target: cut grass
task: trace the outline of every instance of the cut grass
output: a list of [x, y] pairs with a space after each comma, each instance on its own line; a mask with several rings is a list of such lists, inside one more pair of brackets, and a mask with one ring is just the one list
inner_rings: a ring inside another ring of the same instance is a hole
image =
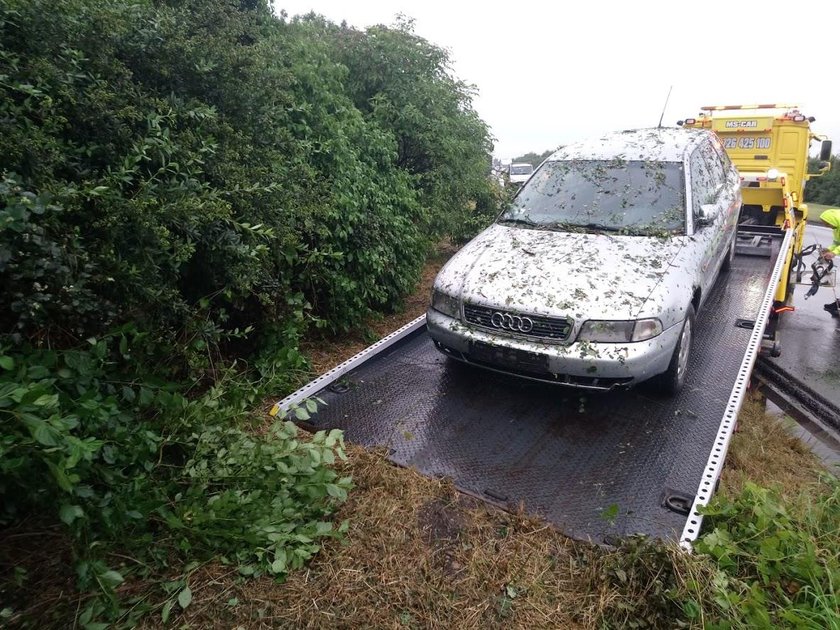
[[[215, 562], [195, 569], [188, 578], [193, 600], [185, 611], [173, 610], [171, 621], [183, 628], [361, 627], [394, 628], [505, 628], [546, 627], [579, 628], [625, 627], [632, 622], [644, 627], [701, 627], [722, 614], [714, 600], [715, 567], [708, 556], [686, 554], [673, 544], [652, 545], [631, 539], [613, 550], [570, 539], [548, 524], [523, 514], [510, 514], [459, 493], [449, 480], [429, 478], [391, 463], [383, 452], [352, 446], [341, 473], [352, 475], [357, 486], [337, 517], [349, 519], [350, 528], [344, 542], [330, 541], [307, 567], [290, 575], [282, 585], [267, 577], [246, 580], [232, 567]], [[791, 495], [812, 493], [821, 468], [817, 460], [798, 440], [790, 436], [777, 418], [762, 413], [759, 401], [750, 399], [740, 418], [720, 492], [735, 495], [747, 478], [766, 486], [782, 485]], [[17, 557], [0, 556], [0, 573], [10, 578], [16, 567], [40, 579], [15, 592], [16, 600], [29, 599], [31, 608], [17, 611], [40, 627], [68, 627], [68, 616], [49, 615], [49, 608], [72, 615], [78, 597], [72, 594], [72, 575], [54, 563], [63, 558], [54, 533], [46, 532], [41, 543], [29, 539]], [[121, 592], [156, 602], [141, 627], [164, 627], [160, 614], [164, 596], [152, 580], [127, 584]], [[49, 572], [64, 576], [50, 585]]]
[[239, 601], [236, 607], [226, 606], [218, 596], [218, 588], [193, 591], [193, 605], [181, 619], [195, 627], [249, 623], [254, 627], [443, 627], [473, 628], [514, 627], [592, 627], [600, 616], [600, 609], [612, 603], [598, 583], [597, 548], [570, 540], [540, 520], [506, 513], [458, 493], [449, 481], [425, 478], [413, 470], [394, 467], [382, 453], [351, 447], [351, 460], [344, 472], [352, 474], [357, 487], [342, 512], [352, 521], [345, 543], [332, 544], [305, 570], [292, 575], [283, 586], [266, 579], [238, 584], [232, 589], [222, 581], [219, 586]]
[[778, 418], [765, 413], [763, 400], [754, 392], [745, 402], [740, 413], [721, 478], [721, 485], [718, 491], [728, 497], [734, 497], [740, 493], [747, 480], [763, 487], [779, 486], [793, 497], [812, 487], [824, 469], [818, 457], [797, 437], [787, 427], [793, 420]]
[[[564, 566], [570, 561], [569, 541], [538, 521], [504, 514], [456, 493], [450, 482], [425, 478], [415, 472], [394, 467], [381, 455], [356, 450], [351, 471], [359, 487], [346, 515], [353, 519], [346, 546], [337, 545], [304, 575], [293, 576], [276, 596], [273, 621], [300, 626], [318, 625], [325, 617], [347, 627], [492, 627], [507, 624], [521, 610], [530, 624], [572, 627], [580, 622], [567, 612], [572, 602], [560, 607], [555, 593], [566, 594], [570, 589], [560, 587], [557, 573], [545, 569], [552, 563]], [[551, 593], [551, 601], [545, 601], [544, 593]]]
[[[523, 514], [510, 514], [459, 493], [448, 480], [426, 478], [413, 470], [394, 466], [381, 451], [371, 452], [351, 445], [350, 458], [341, 474], [351, 474], [357, 484], [340, 516], [351, 521], [345, 543], [331, 542], [305, 570], [292, 574], [282, 586], [265, 577], [252, 581], [213, 578], [229, 568], [210, 566], [196, 574], [196, 583], [206, 586], [193, 589], [193, 604], [180, 619], [191, 627], [320, 627], [435, 628], [556, 627], [571, 628], [622, 627], [633, 621], [647, 627], [703, 626], [706, 614], [721, 615], [713, 599], [715, 567], [707, 556], [686, 554], [674, 544], [652, 545], [631, 539], [615, 550], [568, 539], [552, 526]], [[733, 444], [722, 493], [737, 493], [747, 478], [767, 486], [780, 485], [796, 495], [813, 491], [821, 470], [818, 460], [773, 417], [763, 413], [757, 400], [748, 401]], [[225, 603], [235, 597], [236, 606]]]

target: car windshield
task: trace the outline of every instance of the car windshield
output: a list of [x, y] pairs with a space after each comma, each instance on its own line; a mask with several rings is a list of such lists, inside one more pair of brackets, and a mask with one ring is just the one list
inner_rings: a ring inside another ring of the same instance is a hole
[[647, 235], [685, 233], [685, 203], [683, 166], [681, 162], [615, 160], [572, 160], [547, 162], [536, 172], [499, 219], [500, 223], [509, 223], [547, 229], [573, 229], [613, 231], [631, 234]]
[[533, 172], [533, 167], [530, 165], [517, 165], [510, 167], [510, 174], [515, 175], [527, 175]]

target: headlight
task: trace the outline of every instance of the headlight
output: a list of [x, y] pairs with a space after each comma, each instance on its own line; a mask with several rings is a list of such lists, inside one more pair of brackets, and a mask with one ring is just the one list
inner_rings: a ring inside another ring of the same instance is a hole
[[594, 342], [611, 343], [621, 343], [645, 341], [658, 335], [662, 332], [661, 322], [657, 319], [643, 319], [641, 320], [590, 320], [585, 322], [581, 328], [578, 339]]
[[632, 341], [636, 342], [648, 340], [661, 334], [663, 330], [660, 320], [654, 318], [636, 320]]
[[632, 340], [635, 321], [589, 320], [584, 323], [579, 334], [579, 340], [586, 340], [594, 342], [601, 342], [612, 343], [629, 342]]
[[458, 299], [435, 289], [432, 294], [432, 308], [444, 314], [454, 318], [460, 318], [460, 307]]

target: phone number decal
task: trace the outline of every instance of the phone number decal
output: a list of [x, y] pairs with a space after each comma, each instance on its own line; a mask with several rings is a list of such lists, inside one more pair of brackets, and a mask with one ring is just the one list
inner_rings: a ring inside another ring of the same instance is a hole
[[739, 149], [743, 150], [760, 149], [769, 149], [771, 145], [771, 137], [742, 137], [738, 138], [724, 138], [724, 147], [727, 149]]

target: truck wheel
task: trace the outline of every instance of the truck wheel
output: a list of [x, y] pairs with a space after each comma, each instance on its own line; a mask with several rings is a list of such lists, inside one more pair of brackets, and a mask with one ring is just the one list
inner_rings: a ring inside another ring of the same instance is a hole
[[692, 343], [695, 320], [695, 308], [690, 304], [687, 309], [681, 332], [669, 365], [667, 371], [657, 377], [657, 389], [663, 393], [672, 396], [679, 392], [684, 384], [688, 367]]
[[723, 262], [721, 268], [722, 271], [729, 271], [731, 268], [735, 257], [736, 251], [736, 247], [737, 235], [733, 235], [727, 256]]

